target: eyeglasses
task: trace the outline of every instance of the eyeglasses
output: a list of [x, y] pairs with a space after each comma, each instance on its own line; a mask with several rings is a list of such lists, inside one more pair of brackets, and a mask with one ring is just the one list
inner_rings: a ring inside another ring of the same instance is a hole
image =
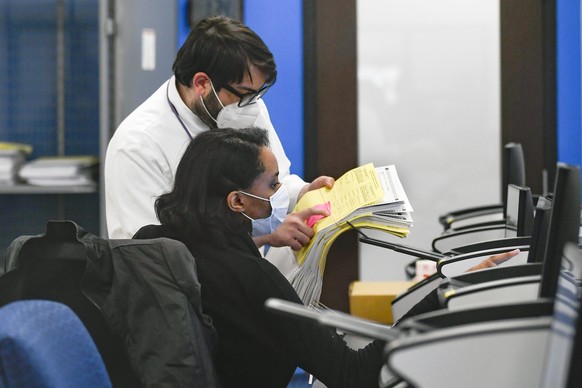
[[238, 106], [243, 107], [254, 103], [264, 95], [268, 91], [272, 84], [266, 84], [262, 86], [259, 90], [255, 91], [251, 91], [243, 94], [239, 92], [228, 84], [224, 84], [222, 87], [239, 98]]

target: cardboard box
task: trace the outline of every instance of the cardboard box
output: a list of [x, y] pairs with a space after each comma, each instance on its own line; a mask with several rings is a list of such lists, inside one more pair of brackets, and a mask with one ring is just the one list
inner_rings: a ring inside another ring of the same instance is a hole
[[352, 315], [387, 324], [393, 324], [393, 319], [391, 305], [392, 301], [400, 294], [406, 290], [416, 282], [410, 281], [372, 282], [354, 281], [350, 284], [349, 291], [349, 297], [350, 313]]

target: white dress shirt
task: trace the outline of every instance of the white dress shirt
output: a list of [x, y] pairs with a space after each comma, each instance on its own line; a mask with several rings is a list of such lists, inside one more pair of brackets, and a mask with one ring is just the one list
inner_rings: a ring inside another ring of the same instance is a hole
[[[160, 224], [155, 214], [154, 203], [158, 196], [171, 190], [177, 166], [190, 140], [199, 133], [209, 129], [181, 100], [173, 76], [137, 108], [119, 125], [107, 148], [104, 171], [107, 227], [110, 238], [131, 238], [143, 225]], [[279, 167], [279, 178], [289, 192], [291, 210], [295, 205], [299, 191], [306, 184], [299, 176], [290, 174], [290, 161], [286, 156], [277, 134], [272, 124], [264, 101], [258, 100], [261, 113], [254, 125], [268, 130], [270, 147], [277, 159]], [[176, 108], [177, 116], [172, 110], [170, 103]], [[181, 125], [179, 119], [183, 122], [186, 128]]]

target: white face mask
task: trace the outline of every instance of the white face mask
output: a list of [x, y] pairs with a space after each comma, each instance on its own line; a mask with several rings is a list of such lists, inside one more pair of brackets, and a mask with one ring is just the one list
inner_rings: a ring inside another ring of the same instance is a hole
[[271, 213], [268, 218], [254, 219], [243, 213], [243, 215], [252, 221], [252, 235], [253, 237], [271, 234], [281, 225], [287, 214], [289, 203], [289, 198], [287, 190], [281, 185], [277, 191], [268, 199], [261, 197], [242, 191], [239, 192], [257, 199], [270, 202], [271, 208]]
[[255, 126], [260, 112], [259, 104], [255, 103], [239, 108], [237, 103], [233, 103], [228, 105], [221, 110], [218, 115], [216, 120], [218, 128], [229, 128], [240, 129]]
[[222, 103], [211, 82], [212, 91], [222, 107], [216, 118], [212, 117], [205, 104], [201, 95], [200, 97], [202, 105], [208, 114], [216, 123], [218, 128], [229, 128], [240, 129], [255, 126], [260, 113], [260, 107], [256, 102], [243, 107], [239, 107], [237, 102], [224, 106]]

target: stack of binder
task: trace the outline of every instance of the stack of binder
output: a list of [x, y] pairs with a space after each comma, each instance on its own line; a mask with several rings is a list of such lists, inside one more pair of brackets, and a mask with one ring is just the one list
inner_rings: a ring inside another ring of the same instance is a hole
[[13, 185], [19, 182], [18, 171], [25, 162], [27, 157], [32, 151], [32, 147], [29, 145], [17, 143], [0, 142], [0, 185]]
[[20, 171], [19, 176], [29, 184], [39, 186], [64, 186], [95, 185], [97, 172], [98, 160], [95, 156], [64, 156], [62, 157], [42, 157], [31, 161], [25, 164]]

